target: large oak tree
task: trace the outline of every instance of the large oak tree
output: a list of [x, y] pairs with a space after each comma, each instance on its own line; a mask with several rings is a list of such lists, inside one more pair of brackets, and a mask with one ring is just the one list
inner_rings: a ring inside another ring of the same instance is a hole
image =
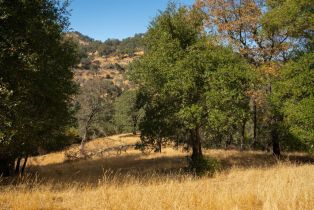
[[139, 98], [144, 105], [145, 115], [140, 124], [141, 137], [144, 142], [149, 142], [173, 141], [186, 143], [192, 147], [192, 161], [196, 162], [203, 158], [202, 144], [211, 138], [203, 138], [206, 133], [214, 131], [218, 127], [224, 127], [226, 132], [231, 132], [232, 128], [238, 126], [244, 119], [249, 100], [245, 91], [249, 90], [251, 81], [250, 66], [239, 54], [234, 53], [232, 49], [220, 46], [204, 33], [202, 29], [203, 13], [198, 10], [183, 7], [177, 8], [172, 6], [155, 19], [150, 27], [145, 38], [147, 49], [143, 57], [132, 64], [133, 78], [139, 85]]
[[0, 75], [1, 99], [0, 104], [1, 116], [0, 135], [0, 174], [10, 175], [16, 159], [37, 153], [37, 147], [47, 148], [58, 147], [64, 137], [65, 129], [73, 120], [71, 109], [72, 96], [76, 91], [76, 87], [72, 80], [73, 74], [71, 69], [77, 61], [74, 45], [65, 39], [63, 35], [68, 25], [66, 1], [44, 0], [34, 0], [30, 1], [20, 0], [0, 0]]

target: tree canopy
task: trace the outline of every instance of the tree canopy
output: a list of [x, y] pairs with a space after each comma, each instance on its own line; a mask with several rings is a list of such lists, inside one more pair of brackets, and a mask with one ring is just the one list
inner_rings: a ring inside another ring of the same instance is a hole
[[[77, 61], [75, 49], [73, 43], [65, 40], [63, 34], [68, 25], [67, 14], [67, 2], [60, 2], [52, 0], [45, 0], [27, 1], [17, 0], [11, 1], [5, 0], [0, 2], [1, 23], [0, 32], [0, 64], [1, 100], [1, 118], [5, 120], [1, 122], [0, 159], [8, 165], [12, 165], [12, 161], [17, 157], [24, 157], [32, 154], [36, 154], [38, 147], [50, 149], [61, 143], [60, 139], [64, 136], [66, 127], [70, 125], [75, 120], [72, 116], [71, 106], [72, 96], [76, 91], [76, 86], [72, 80], [73, 75], [71, 69]], [[8, 170], [0, 167], [0, 173], [9, 174]]]
[[[150, 27], [145, 38], [147, 46], [147, 50], [144, 56], [132, 65], [133, 76], [138, 81], [141, 101], [145, 111], [145, 115], [140, 125], [142, 140], [155, 143], [169, 140], [176, 141], [183, 141], [193, 148], [192, 160], [196, 160], [202, 157], [201, 145], [203, 141], [202, 136], [206, 135], [208, 130], [212, 131], [223, 125], [226, 135], [233, 134], [232, 128], [236, 128], [245, 116], [249, 101], [246, 92], [250, 87], [252, 78], [250, 71], [250, 65], [230, 48], [219, 46], [209, 37], [203, 33], [202, 28], [203, 12], [183, 7], [177, 8], [171, 5], [166, 11], [156, 18]], [[183, 133], [189, 139], [177, 139]]]

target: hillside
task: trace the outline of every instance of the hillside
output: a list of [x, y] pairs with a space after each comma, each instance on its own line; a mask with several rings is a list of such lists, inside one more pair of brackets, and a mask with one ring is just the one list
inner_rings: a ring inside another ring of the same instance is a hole
[[[313, 157], [298, 153], [284, 154], [284, 160], [279, 162], [271, 155], [263, 152], [228, 150], [206, 150], [205, 154], [218, 159], [222, 164], [222, 169], [212, 177], [210, 176], [196, 177], [189, 173], [185, 173], [184, 169], [187, 165], [186, 157], [189, 153], [169, 147], [163, 149], [162, 153], [143, 154], [131, 147], [121, 153], [111, 150], [99, 156], [94, 156], [88, 159], [72, 161], [66, 159], [65, 154], [70, 150], [78, 149], [78, 145], [73, 145], [72, 147], [64, 151], [31, 158], [27, 168], [28, 176], [11, 182], [11, 184], [4, 186], [0, 192], [0, 209], [137, 209], [251, 209], [298, 209], [311, 210], [314, 205], [313, 195], [314, 191]], [[140, 137], [129, 134], [122, 134], [105, 138], [100, 138], [89, 142], [86, 147], [89, 152], [101, 149], [116, 148], [123, 145], [133, 145]]]
[[[77, 48], [79, 52], [79, 56], [80, 61], [73, 70], [75, 82], [80, 86], [78, 93], [74, 98], [75, 100], [74, 104], [78, 109], [75, 116], [78, 120], [78, 127], [74, 133], [78, 137], [84, 135], [85, 127], [89, 121], [87, 137], [89, 139], [116, 134], [123, 132], [131, 132], [134, 124], [130, 116], [124, 114], [122, 109], [118, 108], [120, 102], [125, 103], [123, 100], [128, 98], [123, 97], [124, 94], [129, 94], [129, 91], [134, 91], [134, 85], [127, 79], [127, 73], [129, 65], [132, 61], [141, 57], [144, 52], [141, 43], [142, 35], [137, 35], [122, 40], [110, 39], [103, 42], [94, 40], [77, 32], [67, 33], [66, 37], [77, 43]], [[94, 107], [97, 107], [97, 113], [94, 113]], [[92, 119], [88, 120], [90, 115], [93, 115]], [[131, 106], [130, 100], [128, 103]]]
[[129, 81], [125, 78], [125, 73], [127, 70], [129, 64], [135, 59], [139, 58], [143, 53], [143, 47], [141, 43], [142, 35], [140, 34], [133, 37], [127, 38], [121, 41], [116, 39], [109, 39], [103, 42], [95, 40], [78, 32], [69, 32], [66, 36], [70, 38], [78, 44], [80, 56], [80, 61], [74, 71], [74, 76], [75, 80], [81, 84], [85, 81], [91, 79], [96, 78], [94, 77], [109, 80], [113, 82], [113, 84], [117, 86], [123, 90], [130, 87]]
[[97, 70], [92, 70], [88, 69], [81, 63], [79, 64], [77, 69], [75, 69], [74, 74], [74, 79], [80, 83], [95, 77], [103, 78], [111, 81], [117, 86], [124, 88], [129, 88], [129, 82], [125, 76], [125, 72], [129, 63], [143, 54], [144, 52], [140, 51], [135, 53], [135, 55], [131, 57], [127, 56], [121, 57], [112, 55], [104, 57], [96, 53], [89, 55], [90, 59], [90, 64], [93, 68], [97, 68]]

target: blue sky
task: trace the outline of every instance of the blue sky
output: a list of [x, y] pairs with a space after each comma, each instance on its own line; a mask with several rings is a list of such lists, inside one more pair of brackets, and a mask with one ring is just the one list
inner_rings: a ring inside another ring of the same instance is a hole
[[[87, 35], [94, 39], [103, 41], [109, 38], [116, 38], [121, 39], [132, 36], [136, 33], [141, 33], [145, 32], [151, 20], [157, 15], [159, 10], [164, 10], [168, 4], [168, 0], [71, 0], [70, 8], [71, 12], [70, 20], [71, 26], [71, 30], [78, 31], [85, 35]], [[195, 0], [176, 0], [179, 4], [192, 5]]]

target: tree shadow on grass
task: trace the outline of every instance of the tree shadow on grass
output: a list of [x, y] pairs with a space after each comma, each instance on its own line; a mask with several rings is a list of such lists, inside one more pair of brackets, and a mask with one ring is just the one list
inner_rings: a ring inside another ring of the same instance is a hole
[[282, 155], [280, 159], [277, 158], [273, 155], [269, 153], [259, 152], [240, 152], [240, 151], [236, 153], [221, 159], [222, 164], [224, 169], [229, 169], [233, 167], [244, 168], [244, 169], [249, 168], [265, 168], [273, 166], [279, 163], [288, 163], [300, 165], [303, 164], [313, 164], [314, 162], [314, 156], [302, 154], [286, 154]]
[[128, 154], [121, 156], [116, 156], [99, 159], [68, 161], [63, 163], [44, 165], [46, 166], [31, 166], [28, 171], [31, 174], [35, 174], [49, 182], [57, 183], [78, 184], [96, 184], [105, 179], [112, 179], [119, 176], [120, 178], [127, 177], [140, 178], [152, 176], [161, 176], [179, 173], [182, 169], [186, 167], [186, 158], [183, 156], [159, 157], [155, 158], [143, 159], [143, 155], [139, 154]]
[[[28, 175], [31, 180], [36, 176], [40, 177], [41, 183], [51, 183], [56, 186], [61, 186], [74, 184], [79, 186], [84, 185], [95, 186], [99, 183], [110, 182], [117, 184], [126, 182], [131, 180], [141, 182], [156, 180], [162, 180], [166, 177], [172, 179], [178, 180], [191, 175], [186, 171], [187, 163], [187, 159], [185, 155], [167, 156], [146, 156], [142, 154], [123, 154], [125, 155], [107, 157], [99, 159], [84, 160], [70, 161], [62, 163], [45, 165], [46, 166], [31, 166], [28, 170]], [[273, 166], [281, 162], [287, 162], [295, 164], [314, 164], [314, 156], [302, 154], [297, 154], [283, 155], [280, 161], [270, 154], [259, 152], [247, 152], [234, 151], [226, 155], [222, 152], [218, 154], [205, 153], [207, 155], [220, 160], [222, 164], [222, 170], [227, 171], [234, 167], [246, 169], [249, 168], [265, 168]], [[20, 182], [18, 179], [16, 183]]]

